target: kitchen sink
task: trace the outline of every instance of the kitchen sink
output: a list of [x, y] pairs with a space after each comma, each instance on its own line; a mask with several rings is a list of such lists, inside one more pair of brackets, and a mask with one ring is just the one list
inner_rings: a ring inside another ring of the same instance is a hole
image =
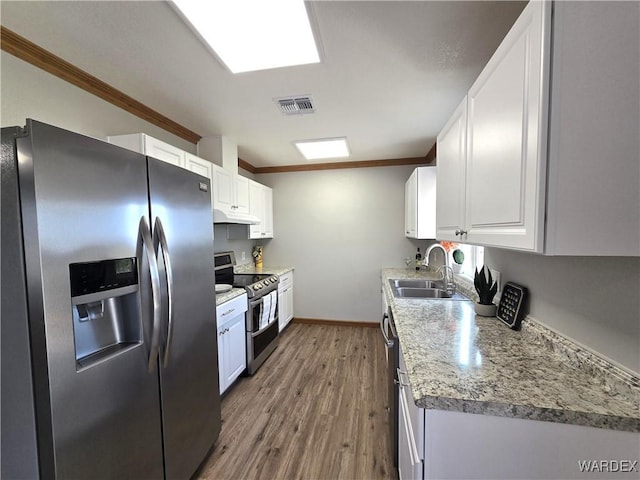
[[397, 297], [427, 298], [450, 298], [453, 296], [444, 290], [433, 288], [421, 288], [399, 287], [401, 288], [396, 288], [394, 292]]
[[410, 279], [390, 279], [389, 282], [392, 289], [393, 293], [396, 298], [411, 298], [461, 300], [469, 300], [459, 293], [450, 293], [445, 290], [443, 286], [443, 282], [426, 280]]
[[443, 282], [439, 281], [426, 280], [414, 279], [398, 279], [394, 280], [390, 280], [391, 288], [407, 288], [430, 289], [440, 289], [444, 290], [444, 286]]

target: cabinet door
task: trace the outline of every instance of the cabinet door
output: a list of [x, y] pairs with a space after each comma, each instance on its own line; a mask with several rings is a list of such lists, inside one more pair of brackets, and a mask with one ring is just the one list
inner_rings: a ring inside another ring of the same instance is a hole
[[185, 152], [171, 145], [148, 136], [144, 135], [145, 154], [171, 164], [184, 168], [185, 166]]
[[264, 238], [274, 238], [273, 223], [273, 192], [272, 188], [263, 185], [264, 201], [264, 215], [263, 222], [264, 228]]
[[417, 189], [417, 174], [415, 170], [405, 184], [405, 236], [412, 238], [416, 238], [416, 223]]
[[212, 164], [213, 182], [213, 198], [214, 208], [229, 212], [231, 211], [234, 204], [234, 193], [233, 174], [219, 166]]
[[249, 180], [249, 213], [254, 216], [260, 219], [260, 224], [249, 225], [249, 239], [256, 239], [263, 238], [264, 228], [264, 186], [254, 181]]
[[227, 378], [228, 376], [226, 366], [226, 351], [227, 349], [225, 339], [225, 326], [221, 326], [217, 328], [218, 342], [218, 362], [219, 384], [219, 388], [220, 394], [224, 393], [228, 387]]
[[415, 226], [416, 238], [423, 239], [434, 239], [436, 235], [436, 222], [435, 218], [436, 214], [436, 167], [419, 167], [415, 169], [417, 175], [416, 194], [417, 199], [416, 206], [416, 222]]
[[235, 201], [236, 211], [239, 213], [244, 213], [248, 214], [250, 206], [249, 193], [249, 179], [245, 177], [238, 175], [234, 175], [235, 193]]
[[464, 237], [459, 233], [463, 231], [465, 212], [466, 158], [467, 100], [466, 96], [439, 135], [437, 139], [437, 181], [436, 204], [436, 238], [440, 240], [463, 241]]
[[185, 153], [185, 168], [207, 178], [212, 179], [213, 164], [209, 161], [188, 153]]
[[185, 168], [200, 175], [209, 179], [210, 181], [210, 185], [211, 199], [213, 204], [213, 186], [214, 184], [212, 170], [213, 172], [213, 164], [210, 162], [194, 155], [185, 152]]
[[423, 479], [424, 471], [423, 465], [424, 454], [425, 426], [424, 410], [416, 406], [410, 385], [407, 378], [404, 359], [400, 350], [398, 379], [399, 390], [398, 423], [398, 471], [400, 480], [411, 479]]
[[287, 295], [286, 287], [284, 288], [278, 288], [278, 314], [279, 330], [280, 332], [286, 327], [287, 323], [286, 317], [288, 316], [288, 312], [287, 308], [288, 308], [286, 299]]
[[231, 385], [246, 368], [246, 336], [244, 315], [243, 313], [227, 324], [227, 330], [225, 334], [225, 349], [226, 363], [225, 370], [227, 385]]
[[467, 240], [471, 243], [508, 247], [531, 251], [542, 251], [545, 174], [546, 117], [547, 83], [543, 82], [544, 58], [548, 57], [543, 40], [548, 23], [545, 19], [546, 2], [530, 2], [507, 35], [468, 93], [466, 220]]

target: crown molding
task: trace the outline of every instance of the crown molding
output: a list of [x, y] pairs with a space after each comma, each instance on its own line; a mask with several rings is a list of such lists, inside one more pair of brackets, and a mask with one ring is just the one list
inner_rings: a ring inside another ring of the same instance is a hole
[[201, 136], [111, 86], [92, 75], [82, 70], [61, 58], [35, 44], [3, 26], [0, 26], [0, 48], [6, 52], [18, 58], [74, 85], [124, 110], [177, 136], [195, 144], [200, 140]]

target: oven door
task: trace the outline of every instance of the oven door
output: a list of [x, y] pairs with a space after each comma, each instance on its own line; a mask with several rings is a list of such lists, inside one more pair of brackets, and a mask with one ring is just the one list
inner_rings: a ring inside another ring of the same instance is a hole
[[277, 293], [271, 296], [268, 312], [265, 300], [266, 295], [250, 301], [246, 319], [247, 339], [247, 374], [252, 375], [258, 368], [275, 349], [278, 344], [279, 327], [278, 326], [278, 313], [277, 290], [273, 290]]
[[[273, 323], [277, 323], [279, 310], [278, 301], [277, 290], [273, 290], [274, 294], [272, 295], [268, 293], [249, 301], [249, 309], [247, 313], [247, 322], [246, 327], [248, 332], [258, 335], [269, 327]], [[268, 296], [269, 300], [265, 301]]]

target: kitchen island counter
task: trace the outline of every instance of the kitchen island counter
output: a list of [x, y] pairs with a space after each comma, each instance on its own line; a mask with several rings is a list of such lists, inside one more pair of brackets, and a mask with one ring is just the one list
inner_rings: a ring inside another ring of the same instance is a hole
[[584, 361], [591, 354], [573, 345], [574, 363], [557, 345], [572, 349], [569, 340], [549, 331], [530, 317], [524, 320], [521, 331], [514, 331], [495, 318], [475, 316], [472, 301], [439, 300], [394, 298], [388, 279], [411, 278], [435, 279], [434, 274], [397, 268], [382, 269], [383, 292], [392, 311], [416, 405], [423, 408], [554, 422], [636, 432], [640, 431], [639, 394], [638, 378], [599, 359]]

